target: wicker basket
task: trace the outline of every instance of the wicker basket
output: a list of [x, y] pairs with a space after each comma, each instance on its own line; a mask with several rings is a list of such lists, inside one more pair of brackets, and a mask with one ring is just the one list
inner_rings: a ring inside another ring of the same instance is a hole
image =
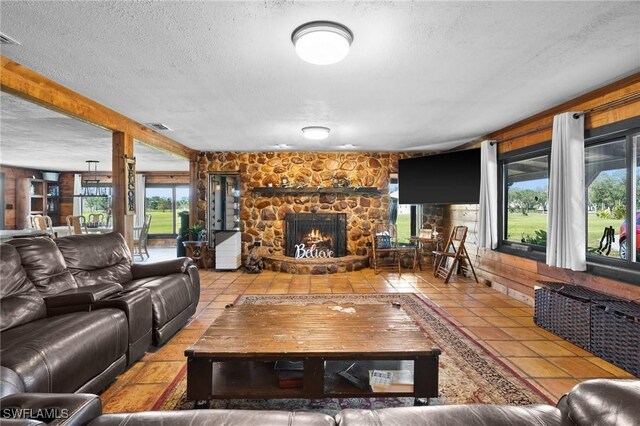
[[569, 297], [587, 302], [590, 301], [611, 301], [622, 302], [624, 301], [609, 295], [592, 290], [581, 286], [559, 282], [542, 281], [538, 281], [540, 284], [549, 289]]
[[590, 339], [591, 303], [587, 301], [574, 299], [549, 288], [537, 288], [535, 291], [535, 301], [534, 320], [537, 325], [587, 350], [590, 350]]
[[640, 376], [640, 305], [629, 302], [615, 302], [611, 301], [595, 306], [591, 309], [591, 351], [596, 355], [630, 372], [636, 376]]

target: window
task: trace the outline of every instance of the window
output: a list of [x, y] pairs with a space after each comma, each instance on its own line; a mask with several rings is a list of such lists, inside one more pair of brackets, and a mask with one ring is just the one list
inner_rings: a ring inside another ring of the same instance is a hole
[[542, 247], [546, 246], [547, 232], [548, 171], [549, 167], [549, 155], [544, 155], [531, 158], [511, 161], [504, 164], [505, 187], [504, 195], [505, 203], [505, 222], [504, 236], [506, 241], [529, 244]]
[[[585, 132], [585, 185], [586, 203], [584, 209], [586, 225], [587, 260], [595, 273], [621, 279], [633, 275], [637, 279], [634, 271], [640, 270], [640, 160], [640, 116], [631, 119]], [[501, 247], [514, 243], [523, 244], [535, 251], [544, 252], [547, 239], [548, 179], [550, 142], [500, 155], [502, 189], [501, 194]], [[529, 255], [540, 260], [542, 253]]]
[[151, 215], [151, 221], [149, 229], [149, 235], [173, 237], [177, 235], [180, 224], [178, 213], [182, 211], [188, 210], [189, 202], [189, 187], [184, 185], [180, 186], [176, 185], [147, 185], [145, 195], [145, 204], [146, 214]]
[[420, 205], [408, 205], [398, 204], [399, 185], [396, 173], [391, 176], [389, 188], [390, 194], [390, 209], [389, 214], [390, 222], [396, 224], [398, 235], [398, 244], [411, 244], [410, 237], [418, 234], [418, 231], [422, 225], [422, 210]]
[[100, 194], [100, 196], [83, 195], [81, 198], [81, 214], [88, 221], [90, 214], [102, 214], [103, 216], [102, 223], [103, 221], [106, 226], [111, 219], [110, 210], [111, 212], [112, 188], [111, 184], [99, 184], [98, 186], [94, 185], [91, 186], [91, 191], [86, 191], [91, 194], [96, 192]]
[[621, 249], [624, 243], [623, 236], [620, 232], [621, 224], [625, 221], [627, 213], [627, 203], [626, 190], [627, 186], [626, 165], [626, 139], [613, 141], [590, 146], [585, 149], [585, 184], [587, 188], [587, 250], [591, 255], [618, 258], [625, 258], [625, 253]]

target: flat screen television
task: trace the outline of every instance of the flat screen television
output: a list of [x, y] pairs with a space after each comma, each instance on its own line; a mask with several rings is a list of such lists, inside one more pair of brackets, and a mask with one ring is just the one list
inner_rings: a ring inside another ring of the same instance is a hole
[[467, 150], [399, 160], [398, 172], [399, 190], [399, 204], [479, 204], [480, 174], [480, 149]]

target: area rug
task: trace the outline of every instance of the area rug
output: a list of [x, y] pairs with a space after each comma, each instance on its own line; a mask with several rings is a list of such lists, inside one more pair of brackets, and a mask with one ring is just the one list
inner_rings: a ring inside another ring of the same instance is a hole
[[[413, 318], [422, 329], [426, 338], [431, 339], [442, 351], [439, 361], [439, 397], [430, 400], [430, 405], [479, 403], [484, 404], [503, 404], [522, 405], [552, 402], [527, 383], [512, 370], [472, 340], [460, 329], [430, 306], [428, 300], [412, 294], [368, 295], [281, 295], [269, 296], [257, 295], [241, 296], [235, 304], [273, 304], [296, 305], [319, 304], [346, 306], [361, 304], [387, 304], [393, 302], [400, 303], [409, 316]], [[298, 399], [239, 400], [212, 400], [210, 408], [302, 410], [323, 412], [332, 415], [345, 408], [359, 408], [372, 409], [413, 405], [414, 398], [329, 398], [320, 400]], [[191, 409], [195, 402], [186, 400], [186, 366], [153, 407], [158, 410]]]

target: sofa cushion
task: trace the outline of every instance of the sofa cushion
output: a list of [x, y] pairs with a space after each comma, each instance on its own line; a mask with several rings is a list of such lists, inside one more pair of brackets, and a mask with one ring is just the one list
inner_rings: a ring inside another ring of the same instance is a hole
[[[160, 328], [179, 314], [191, 304], [192, 300], [192, 288], [189, 276], [185, 274], [177, 273], [162, 277], [158, 277], [142, 285], [142, 288], [146, 288], [150, 290], [153, 309], [153, 322], [155, 328]], [[129, 287], [125, 284], [125, 288]]]
[[448, 406], [406, 407], [389, 408], [376, 410], [348, 409], [340, 411], [336, 416], [336, 424], [342, 426], [405, 426], [409, 425], [416, 426], [511, 426], [515, 425], [524, 426], [541, 426], [552, 425], [556, 426], [560, 424], [560, 412], [557, 408], [547, 405], [514, 406], [500, 405], [452, 405]]
[[114, 309], [103, 309], [90, 312], [78, 312], [37, 320], [2, 333], [2, 345], [0, 349], [0, 357], [2, 365], [11, 369], [22, 379], [26, 392], [74, 392], [103, 371], [126, 353], [128, 336], [126, 316], [122, 311]]
[[168, 425], [175, 426], [221, 425], [230, 426], [244, 426], [249, 425], [272, 426], [330, 426], [335, 425], [334, 419], [326, 414], [319, 413], [258, 410], [232, 410], [221, 409], [217, 410], [194, 410], [176, 411], [146, 412], [127, 414], [105, 414], [90, 422], [88, 426], [119, 426], [123, 425], [132, 426], [164, 426]]
[[21, 264], [21, 258], [16, 248], [8, 244], [2, 244], [0, 247], [0, 269], [1, 273], [0, 282], [0, 330], [4, 331], [16, 326], [30, 322], [46, 316], [46, 310], [44, 300], [28, 277], [24, 269]]
[[24, 268], [29, 278], [34, 284], [36, 288], [44, 297], [62, 292], [71, 289], [78, 287], [73, 277], [67, 268], [65, 261], [60, 251], [52, 239], [48, 237], [38, 237], [36, 238], [20, 238], [14, 239], [8, 242], [18, 250]]
[[106, 282], [113, 282], [122, 284], [132, 280], [131, 266], [132, 260], [130, 251], [122, 235], [118, 233], [113, 232], [105, 234], [74, 235], [56, 239], [55, 242], [60, 250], [69, 269], [79, 286], [85, 286], [94, 285]]
[[561, 402], [566, 403], [566, 407], [561, 408], [568, 410], [567, 415], [572, 424], [580, 426], [596, 425], [607, 426], [628, 426], [637, 425], [640, 420], [640, 380], [617, 380], [595, 379], [583, 382], [575, 386], [572, 390]]

